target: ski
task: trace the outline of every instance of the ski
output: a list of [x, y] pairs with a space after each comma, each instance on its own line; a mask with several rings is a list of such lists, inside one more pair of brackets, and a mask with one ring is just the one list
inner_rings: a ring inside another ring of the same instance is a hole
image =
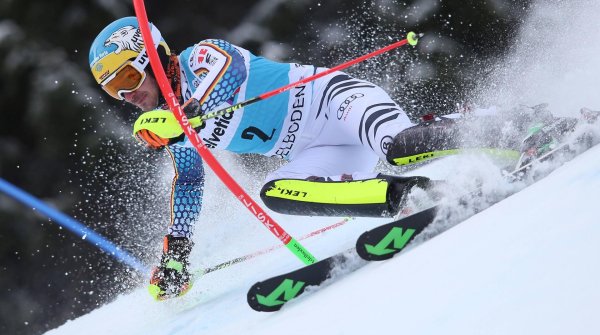
[[401, 251], [418, 235], [427, 227], [434, 222], [436, 218], [441, 205], [436, 205], [407, 217], [379, 226], [363, 233], [358, 237], [356, 245], [356, 251], [361, 258], [370, 261], [377, 261], [389, 259]]
[[249, 290], [247, 294], [247, 302], [252, 309], [262, 312], [271, 312], [278, 311], [287, 302], [297, 297], [304, 292], [307, 287], [320, 285], [331, 277], [333, 269], [345, 263], [351, 258], [353, 249], [346, 252], [339, 253], [307, 266], [298, 269], [254, 284]]
[[357, 241], [357, 247], [334, 255], [310, 265], [255, 283], [247, 292], [247, 302], [252, 309], [262, 312], [272, 312], [280, 310], [284, 304], [302, 294], [307, 287], [320, 285], [332, 277], [333, 270], [347, 264], [349, 260], [356, 259], [357, 252], [361, 259], [372, 261], [389, 259], [401, 251], [428, 226], [433, 223], [442, 205], [437, 205], [411, 215], [377, 227], [360, 235]]

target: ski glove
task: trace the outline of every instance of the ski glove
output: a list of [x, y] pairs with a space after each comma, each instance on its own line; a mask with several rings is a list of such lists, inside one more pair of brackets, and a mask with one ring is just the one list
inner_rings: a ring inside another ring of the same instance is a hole
[[189, 264], [188, 258], [192, 248], [193, 244], [190, 239], [183, 237], [175, 237], [171, 235], [165, 235], [163, 242], [163, 250], [160, 265], [154, 268], [151, 273], [150, 284], [148, 288], [150, 294], [157, 300], [164, 300], [185, 294], [191, 287], [191, 276], [188, 270]]
[[[133, 129], [133, 136], [143, 144], [152, 149], [160, 149], [168, 145], [182, 140], [185, 136], [183, 130], [174, 115], [168, 110], [158, 109], [144, 113], [135, 121]], [[199, 108], [197, 101], [193, 100], [184, 107], [184, 113], [192, 115], [198, 114]], [[199, 116], [188, 119], [191, 124], [194, 128], [200, 127], [202, 123]]]

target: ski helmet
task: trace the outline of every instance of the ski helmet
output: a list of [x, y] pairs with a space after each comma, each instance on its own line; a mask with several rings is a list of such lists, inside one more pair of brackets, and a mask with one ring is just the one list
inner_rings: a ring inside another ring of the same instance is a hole
[[[95, 39], [91, 46], [89, 54], [89, 64], [95, 79], [109, 95], [116, 99], [123, 100], [123, 93], [134, 91], [141, 86], [146, 77], [145, 69], [149, 61], [138, 22], [136, 17], [124, 17], [113, 22], [103, 29]], [[159, 31], [154, 25], [150, 24], [151, 33], [155, 48], [160, 51], [161, 46], [163, 54], [170, 55], [170, 50]]]

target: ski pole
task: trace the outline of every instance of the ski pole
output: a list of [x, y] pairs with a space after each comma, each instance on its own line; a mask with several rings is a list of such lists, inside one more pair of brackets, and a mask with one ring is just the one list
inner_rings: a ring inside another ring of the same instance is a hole
[[328, 69], [324, 71], [273, 90], [231, 106], [213, 112], [209, 112], [199, 117], [201, 121], [221, 116], [225, 114], [230, 113], [249, 105], [289, 90], [300, 85], [310, 82], [334, 72], [345, 69], [353, 65], [383, 53], [407, 44], [414, 46], [418, 43], [418, 39], [424, 35], [422, 33], [417, 35], [417, 34], [412, 31], [408, 33], [406, 38], [402, 40], [364, 55]]
[[[266, 227], [298, 258], [307, 265], [316, 262], [315, 257], [290, 235], [256, 203], [222, 166], [205, 145], [186, 117], [176, 95], [173, 92], [162, 66], [156, 49], [148, 46], [147, 50], [151, 66], [162, 93], [170, 108], [176, 118], [180, 124], [185, 134], [203, 159], [221, 180], [239, 200], [243, 205], [249, 209], [262, 224]], [[145, 45], [152, 46], [154, 45], [143, 0], [133, 0], [136, 14]]]
[[[280, 248], [283, 245], [279, 244], [280, 245], [273, 246], [260, 250], [254, 252], [243, 256], [237, 257], [232, 259], [210, 267], [198, 270], [194, 273], [194, 277], [202, 276], [212, 272], [217, 271], [236, 264], [252, 259]], [[328, 226], [319, 229], [311, 232], [299, 238], [298, 241], [301, 241], [341, 226], [354, 219], [353, 217], [346, 217], [340, 221]]]

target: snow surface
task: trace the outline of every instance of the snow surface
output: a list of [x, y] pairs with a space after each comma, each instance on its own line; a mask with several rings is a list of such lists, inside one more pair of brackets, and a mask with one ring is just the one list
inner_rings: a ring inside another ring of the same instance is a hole
[[[556, 170], [544, 179], [441, 234], [385, 262], [370, 263], [356, 271], [338, 278], [334, 283], [305, 294], [276, 313], [261, 313], [251, 310], [246, 304], [246, 290], [255, 280], [300, 266], [286, 250], [279, 250], [243, 263], [205, 275], [189, 294], [175, 301], [152, 302], [144, 287], [46, 334], [52, 335], [87, 334], [262, 334], [364, 334], [388, 332], [415, 334], [600, 334], [600, 324], [595, 317], [600, 309], [600, 242], [600, 225], [595, 208], [600, 194], [600, 146], [596, 146]], [[355, 234], [382, 220], [356, 219], [322, 236], [307, 240], [306, 246], [321, 258], [335, 252], [324, 247], [332, 235], [337, 242], [346, 240], [349, 247]], [[305, 217], [285, 220], [286, 226], [302, 225]], [[331, 218], [311, 218], [322, 226], [333, 223]]]

